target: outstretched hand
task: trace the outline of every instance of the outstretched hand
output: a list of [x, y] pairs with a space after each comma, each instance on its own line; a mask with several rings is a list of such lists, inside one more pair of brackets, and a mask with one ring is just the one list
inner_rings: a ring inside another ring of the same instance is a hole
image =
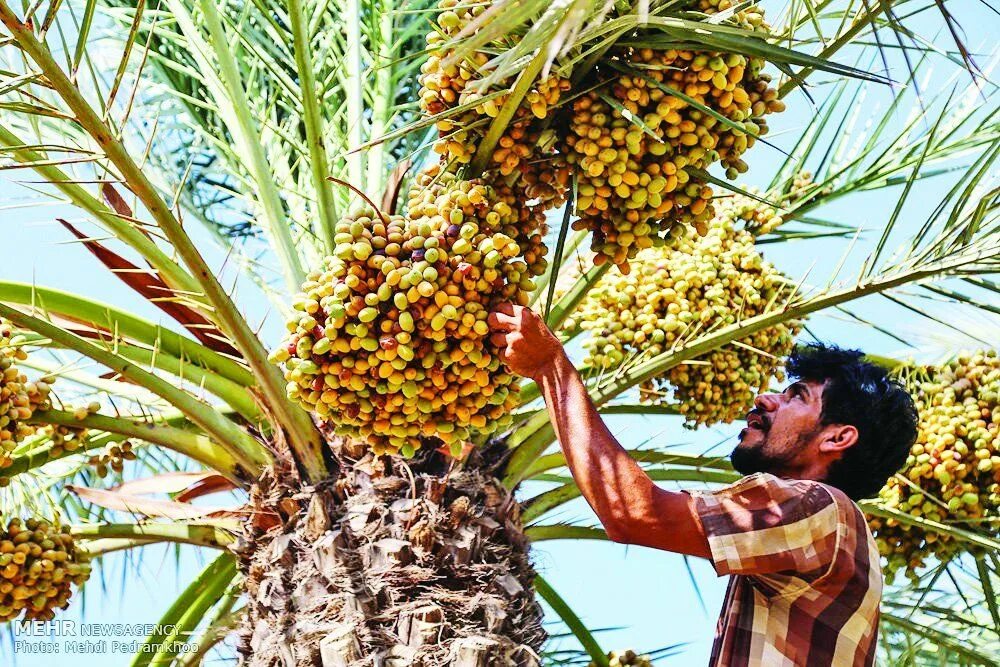
[[560, 359], [565, 357], [565, 352], [560, 342], [545, 324], [541, 317], [527, 307], [502, 302], [488, 317], [487, 321], [493, 333], [490, 337], [491, 341], [499, 350], [502, 361], [515, 373], [536, 380]]

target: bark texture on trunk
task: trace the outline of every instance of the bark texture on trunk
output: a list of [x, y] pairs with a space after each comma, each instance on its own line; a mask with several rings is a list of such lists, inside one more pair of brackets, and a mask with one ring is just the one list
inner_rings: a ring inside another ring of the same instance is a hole
[[541, 612], [532, 587], [533, 574], [516, 501], [494, 477], [472, 462], [452, 470], [444, 456], [434, 452], [419, 452], [414, 459], [351, 457], [348, 447], [337, 450], [340, 473], [313, 487], [300, 487], [289, 469], [270, 469], [250, 495], [257, 519], [247, 524], [243, 538], [235, 546], [246, 581], [248, 599], [246, 621], [240, 636], [241, 664], [253, 667], [436, 667], [537, 667], [544, 635]]

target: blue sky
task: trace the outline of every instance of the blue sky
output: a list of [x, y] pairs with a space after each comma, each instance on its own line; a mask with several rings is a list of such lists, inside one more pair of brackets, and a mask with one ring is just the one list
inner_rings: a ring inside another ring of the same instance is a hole
[[[591, 627], [622, 628], [598, 635], [605, 648], [631, 647], [646, 651], [673, 644], [685, 644], [682, 652], [657, 664], [670, 665], [705, 665], [725, 584], [706, 562], [691, 562], [690, 576], [679, 555], [608, 543], [545, 543], [533, 550], [536, 567]], [[74, 211], [50, 204], [24, 207], [20, 204], [40, 201], [29, 191], [10, 182], [34, 177], [24, 172], [0, 173], [0, 222], [7, 251], [0, 265], [0, 279], [28, 281], [72, 291], [135, 309], [141, 315], [160, 321], [159, 312], [135, 298], [131, 292], [104, 270], [55, 223], [55, 217], [80, 218]], [[137, 553], [122, 553], [107, 557], [103, 580], [95, 576], [63, 618], [93, 622], [154, 623], [212, 554], [198, 549], [154, 546]], [[682, 429], [678, 419], [669, 417], [617, 416], [607, 420], [625, 445], [677, 446], [682, 451], [727, 453], [739, 428], [738, 424], [692, 432]], [[915, 350], [842, 316], [813, 318], [808, 330], [821, 339], [882, 354], [934, 358], [947, 344]], [[822, 283], [847, 246], [845, 241], [834, 240], [767, 246], [764, 254], [789, 276], [798, 277], [811, 269], [810, 282]], [[899, 189], [856, 196], [821, 211], [826, 218], [874, 229], [887, 220]], [[861, 303], [856, 310], [903, 335], [930, 342], [928, 321], [876, 298]], [[61, 665], [113, 667], [129, 664], [130, 655], [109, 653], [102, 655], [44, 656], [19, 654], [16, 664], [26, 667]], [[770, 120], [773, 135], [783, 146], [790, 144], [815, 110], [802, 95], [792, 95], [787, 112]], [[242, 285], [237, 298], [252, 324], [265, 320], [264, 330], [274, 343], [280, 324], [252, 288]], [[907, 224], [919, 224], [949, 181], [944, 180], [922, 184], [907, 210]], [[760, 144], [751, 156], [750, 184], [766, 184], [781, 156]], [[974, 19], [963, 21], [970, 46], [988, 45], [990, 11], [975, 4]], [[887, 105], [888, 90], [871, 88], [859, 126]], [[562, 508], [559, 520], [592, 521], [592, 514], [581, 500]], [[859, 242], [847, 264], [847, 271], [865, 258], [878, 236], [869, 234]], [[194, 232], [212, 265], [221, 266], [224, 256], [204, 233]], [[954, 68], [941, 63], [923, 91], [934, 93]], [[0, 664], [7, 664], [9, 645], [0, 641]], [[955, 322], [982, 322], [977, 318], [954, 313]], [[894, 60], [892, 74], [900, 79], [905, 73]], [[938, 42], [946, 49], [952, 44], [943, 38]], [[952, 339], [959, 337], [953, 332], [941, 331]]]

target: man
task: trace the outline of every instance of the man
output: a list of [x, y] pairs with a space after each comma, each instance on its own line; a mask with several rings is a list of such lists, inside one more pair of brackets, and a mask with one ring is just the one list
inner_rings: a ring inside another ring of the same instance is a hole
[[795, 381], [780, 394], [759, 394], [731, 458], [734, 468], [748, 476], [717, 492], [674, 492], [658, 488], [610, 434], [558, 340], [530, 309], [504, 304], [489, 316], [493, 339], [510, 370], [535, 380], [541, 389], [570, 471], [611, 539], [709, 559], [719, 575], [733, 575], [716, 631], [711, 664], [728, 666], [823, 665], [873, 665], [882, 581], [878, 553], [864, 517], [853, 501], [873, 495], [903, 464], [916, 435], [916, 413], [911, 397], [880, 368], [862, 360], [862, 353], [821, 346], [802, 347], [788, 360], [787, 369]]

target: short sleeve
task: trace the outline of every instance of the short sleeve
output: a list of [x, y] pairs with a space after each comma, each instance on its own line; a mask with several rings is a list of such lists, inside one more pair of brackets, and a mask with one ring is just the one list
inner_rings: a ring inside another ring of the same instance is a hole
[[804, 480], [785, 480], [766, 473], [757, 473], [743, 479], [728, 487], [711, 492], [693, 492], [695, 507], [708, 541], [712, 561], [718, 575], [735, 574], [767, 578], [771, 575], [790, 575], [806, 583], [817, 580], [831, 570], [837, 555], [840, 518], [836, 500], [831, 492], [820, 483]]

